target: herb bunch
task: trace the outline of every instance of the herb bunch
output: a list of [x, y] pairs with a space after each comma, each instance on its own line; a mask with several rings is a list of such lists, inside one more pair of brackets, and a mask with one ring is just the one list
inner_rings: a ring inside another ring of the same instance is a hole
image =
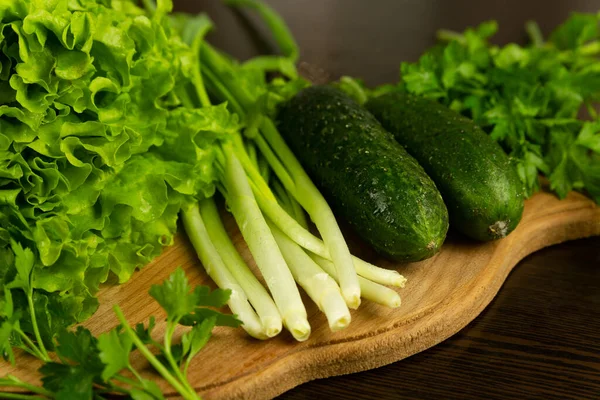
[[544, 40], [539, 27], [533, 21], [526, 24], [531, 43], [524, 46], [513, 43], [502, 46], [491, 44], [490, 39], [498, 29], [497, 22], [489, 21], [460, 33], [443, 30], [437, 33], [441, 43], [429, 50], [415, 63], [402, 63], [401, 68], [401, 87], [409, 92], [435, 99], [471, 118], [497, 140], [514, 159], [528, 197], [540, 189], [540, 174], [548, 179], [552, 190], [563, 199], [571, 189], [587, 192], [596, 202], [600, 203], [600, 123], [595, 105], [600, 98], [600, 46], [599, 15], [574, 13], [570, 18], [551, 33], [548, 40]]
[[[120, 323], [117, 327], [96, 337], [81, 325], [75, 330], [60, 329], [54, 339], [55, 356], [49, 357], [40, 341], [37, 346], [23, 334], [11, 302], [7, 301], [1, 304], [1, 313], [9, 319], [0, 326], [0, 339], [12, 336], [12, 340], [3, 341], [2, 351], [9, 359], [13, 359], [13, 347], [27, 351], [43, 361], [44, 365], [40, 369], [42, 387], [37, 387], [10, 375], [0, 379], [0, 387], [24, 390], [30, 394], [14, 393], [0, 393], [0, 397], [26, 399], [44, 398], [61, 399], [103, 399], [110, 395], [119, 394], [138, 400], [165, 399], [156, 382], [142, 377], [130, 362], [130, 356], [133, 351], [139, 351], [156, 371], [185, 399], [200, 399], [186, 377], [191, 361], [207, 343], [215, 326], [226, 326], [237, 327], [241, 323], [234, 316], [220, 313], [213, 308], [223, 307], [229, 299], [230, 291], [219, 289], [211, 291], [205, 285], [192, 289], [182, 269], [178, 267], [162, 285], [153, 285], [149, 293], [167, 313], [166, 328], [162, 342], [154, 338], [155, 317], [151, 317], [146, 325], [140, 323], [134, 327], [130, 326], [118, 304], [114, 309]], [[20, 276], [12, 286], [21, 285], [27, 287], [23, 280], [30, 271], [32, 254], [15, 243]], [[180, 326], [191, 327], [183, 333], [179, 342], [174, 344], [175, 329]]]

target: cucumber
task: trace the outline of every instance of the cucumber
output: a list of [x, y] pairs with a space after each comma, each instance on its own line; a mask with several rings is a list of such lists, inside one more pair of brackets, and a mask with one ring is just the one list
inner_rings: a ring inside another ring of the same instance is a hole
[[521, 181], [509, 158], [498, 144], [472, 121], [439, 103], [420, 97], [400, 92], [391, 92], [369, 100], [365, 106], [412, 156], [414, 156], [437, 185], [448, 208], [451, 227], [476, 240], [487, 241], [505, 237], [516, 227], [522, 216], [524, 204], [524, 195]]
[[322, 192], [336, 215], [346, 220], [362, 238], [380, 254], [392, 259], [402, 261], [416, 261], [430, 257], [440, 249], [448, 229], [448, 212], [440, 194], [435, 185], [415, 159], [405, 151], [371, 114], [340, 90], [327, 86], [313, 86], [303, 90], [281, 107], [278, 114], [278, 123], [281, 134], [309, 175]]

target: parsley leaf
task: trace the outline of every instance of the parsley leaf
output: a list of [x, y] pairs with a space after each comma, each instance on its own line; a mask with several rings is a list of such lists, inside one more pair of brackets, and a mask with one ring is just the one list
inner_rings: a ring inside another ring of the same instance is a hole
[[107, 381], [122, 370], [128, 368], [130, 365], [129, 358], [133, 345], [132, 339], [127, 335], [120, 333], [115, 329], [114, 329], [106, 333], [99, 335], [97, 345], [99, 352], [99, 358], [104, 364], [104, 368], [101, 376], [104, 381]]
[[222, 307], [226, 305], [231, 293], [231, 290], [218, 289], [212, 290], [206, 286], [201, 286], [197, 288], [199, 294], [198, 301], [198, 306], [207, 307]]
[[135, 329], [136, 334], [141, 340], [145, 344], [149, 344], [153, 343], [152, 332], [155, 326], [156, 320], [154, 316], [151, 316], [149, 319], [148, 326], [145, 328], [144, 323], [140, 323], [136, 324]]
[[[140, 352], [184, 399], [199, 400], [198, 395], [187, 379], [187, 372], [192, 360], [210, 339], [213, 328], [218, 324], [219, 319], [233, 326], [239, 326], [239, 321], [232, 316], [226, 316], [208, 307], [221, 307], [228, 301], [229, 291], [217, 290], [211, 291], [208, 287], [200, 286], [192, 290], [182, 269], [178, 268], [162, 285], [156, 285], [150, 290], [169, 310], [172, 319], [168, 319], [163, 344], [151, 338], [156, 318], [151, 317], [146, 326], [141, 322], [132, 329], [119, 307], [115, 305], [115, 312], [121, 324], [96, 338], [85, 328], [80, 326], [75, 330], [60, 329], [55, 336], [55, 349], [58, 360], [48, 361], [38, 370], [42, 375], [42, 387], [37, 387], [10, 376], [0, 380], [0, 386], [23, 388], [43, 397], [70, 400], [100, 398], [107, 393], [123, 393], [133, 399], [148, 400], [163, 400], [164, 396], [156, 382], [143, 378], [130, 362], [131, 352], [135, 350]], [[14, 313], [10, 291], [6, 290], [8, 294], [0, 305], [0, 317], [5, 319], [0, 326], [0, 343], [7, 343], [18, 329], [18, 313]], [[190, 310], [196, 311], [186, 314], [191, 320], [192, 328], [183, 333], [180, 343], [173, 343], [173, 338], [179, 315]], [[165, 296], [176, 294], [186, 297], [187, 301], [167, 301]], [[12, 347], [0, 348], [6, 358], [12, 358]], [[135, 379], [123, 374], [123, 370], [131, 373]], [[209, 310], [208, 314], [200, 311]]]
[[184, 272], [179, 266], [169, 277], [166, 281], [159, 285], [152, 285], [149, 292], [152, 297], [165, 309], [169, 320], [177, 321], [182, 317], [194, 311], [195, 307], [200, 304], [202, 288], [198, 287], [192, 292]]
[[103, 368], [102, 362], [99, 357], [97, 344], [98, 340], [93, 336], [89, 330], [79, 325], [76, 331], [69, 331], [65, 329], [61, 330], [57, 336], [58, 345], [56, 351], [59, 357], [63, 360], [68, 360], [85, 368], [93, 374], [101, 372]]
[[49, 362], [40, 368], [40, 372], [45, 376], [42, 379], [43, 387], [53, 393], [55, 398], [59, 400], [75, 400], [92, 399], [93, 393], [93, 388], [94, 374], [89, 371], [84, 367], [80, 365], [70, 365], [53, 362]]
[[182, 337], [182, 348], [183, 354], [187, 355], [190, 359], [196, 355], [201, 350], [211, 337], [211, 333], [216, 324], [216, 317], [211, 317], [204, 320], [199, 324], [197, 324], [188, 332]]

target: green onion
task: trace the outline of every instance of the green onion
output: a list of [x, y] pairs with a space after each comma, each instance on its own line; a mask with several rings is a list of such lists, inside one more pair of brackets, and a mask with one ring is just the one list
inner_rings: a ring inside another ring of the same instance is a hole
[[340, 289], [336, 282], [307, 255], [305, 251], [279, 230], [275, 225], [271, 223], [270, 228], [282, 252], [295, 279], [317, 305], [322, 312], [326, 315], [331, 331], [337, 331], [343, 329], [350, 323], [351, 319], [350, 313], [341, 294]]
[[[395, 309], [401, 305], [401, 299], [398, 293], [391, 289], [361, 276], [359, 276], [359, 282], [361, 289], [362, 297], [366, 299]], [[332, 262], [315, 254], [309, 253], [310, 258], [316, 262], [321, 268], [335, 279], [337, 280], [337, 276], [335, 268]]]
[[307, 319], [306, 310], [301, 300], [299, 292], [292, 275], [259, 208], [243, 168], [235, 154], [232, 143], [226, 143], [222, 145], [225, 157], [224, 174], [222, 182], [226, 191], [225, 195], [227, 203], [254, 258], [257, 265], [261, 271], [283, 318], [283, 323], [297, 340], [304, 340], [308, 338], [311, 330]]
[[248, 267], [236, 249], [226, 231], [221, 221], [215, 202], [211, 199], [205, 199], [199, 203], [199, 212], [206, 225], [211, 240], [218, 252], [225, 265], [242, 288], [259, 317], [265, 333], [269, 337], [277, 336], [282, 328], [282, 319], [272, 298]]
[[267, 339], [268, 335], [264, 332], [263, 327], [258, 317], [250, 305], [244, 291], [237, 281], [225, 265], [217, 249], [211, 239], [204, 221], [200, 213], [198, 205], [194, 205], [182, 211], [181, 215], [186, 232], [200, 259], [207, 273], [211, 278], [220, 288], [232, 290], [228, 303], [228, 305], [237, 318], [243, 322], [242, 328], [252, 336], [259, 339]]

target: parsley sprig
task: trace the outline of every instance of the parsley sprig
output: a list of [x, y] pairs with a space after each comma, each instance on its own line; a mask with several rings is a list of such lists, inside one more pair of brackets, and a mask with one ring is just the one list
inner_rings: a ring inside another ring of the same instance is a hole
[[[240, 322], [234, 316], [221, 313], [214, 308], [223, 307], [229, 299], [230, 291], [218, 289], [211, 291], [206, 286], [191, 287], [182, 268], [177, 268], [164, 283], [150, 287], [150, 294], [163, 308], [167, 315], [165, 332], [161, 342], [152, 338], [156, 320], [152, 316], [145, 326], [142, 322], [133, 327], [128, 323], [120, 307], [116, 305], [114, 309], [120, 323], [117, 327], [96, 337], [86, 328], [78, 326], [76, 330], [60, 329], [51, 344], [55, 357], [50, 356], [39, 333], [36, 316], [32, 308], [27, 311], [15, 310], [12, 299], [17, 291], [24, 292], [30, 304], [34, 302], [31, 287], [34, 253], [30, 250], [13, 241], [17, 274], [12, 282], [4, 287], [4, 295], [0, 303], [0, 312], [5, 319], [0, 328], [3, 357], [14, 364], [14, 348], [21, 349], [45, 362], [39, 370], [42, 376], [42, 387], [35, 386], [10, 375], [0, 379], [0, 387], [19, 389], [28, 393], [0, 393], [0, 398], [32, 399], [36, 398], [71, 399], [103, 399], [110, 394], [122, 394], [134, 399], [164, 399], [163, 394], [155, 381], [143, 378], [130, 362], [130, 354], [137, 349], [160, 375], [185, 399], [196, 399], [200, 398], [187, 379], [187, 374], [191, 361], [207, 343], [215, 326], [239, 326]], [[22, 312], [27, 312], [35, 341], [23, 332], [19, 323]], [[180, 326], [191, 327], [182, 334], [179, 343], [174, 343], [175, 330]]]

